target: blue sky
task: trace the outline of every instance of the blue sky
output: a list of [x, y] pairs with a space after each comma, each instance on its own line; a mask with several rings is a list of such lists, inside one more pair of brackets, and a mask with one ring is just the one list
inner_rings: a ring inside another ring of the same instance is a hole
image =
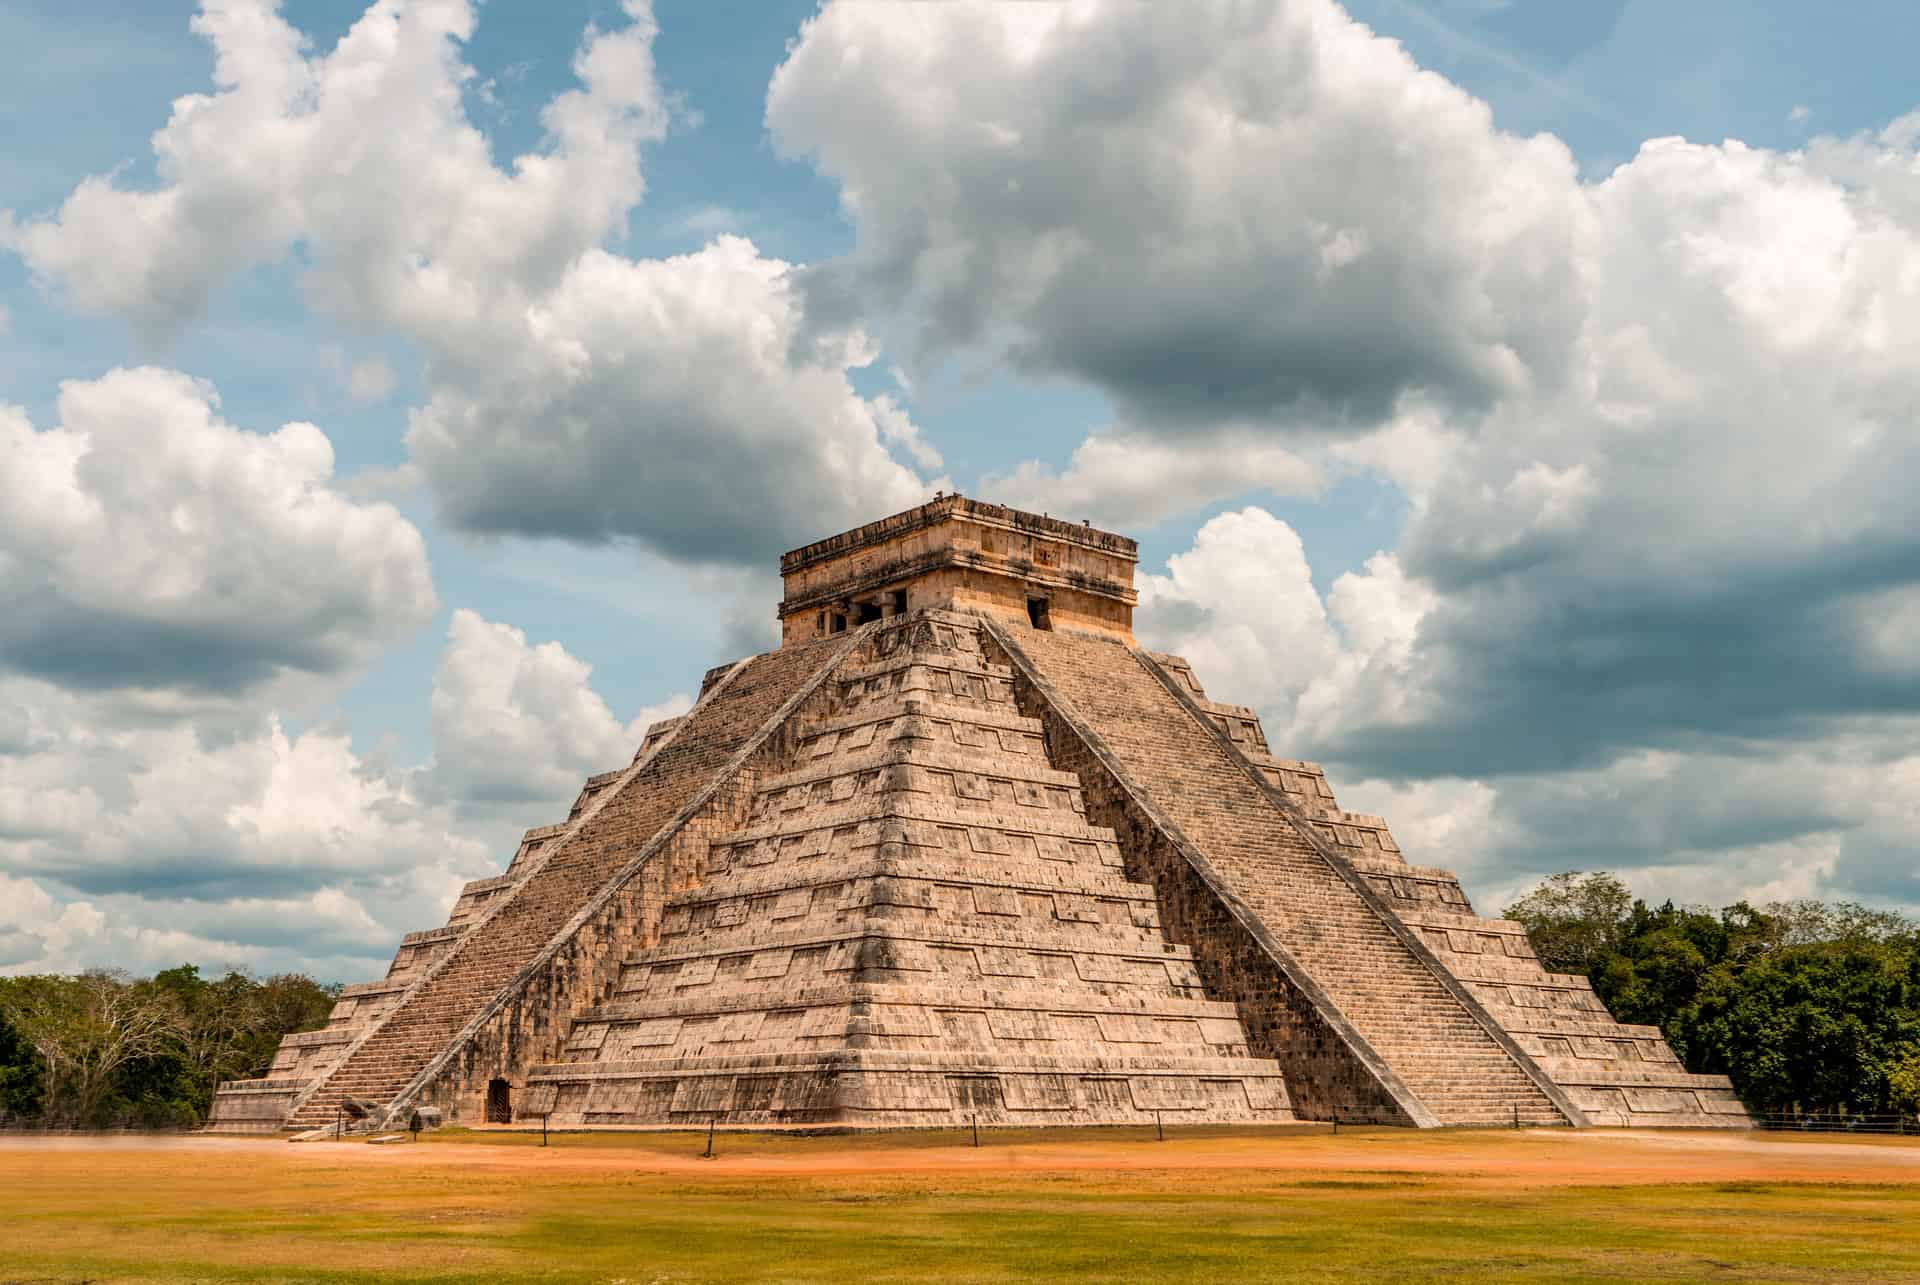
[[[1914, 6], [1443, 0], [1278, 0], [1168, 28], [1147, 6], [1092, 6], [1029, 49], [975, 6], [842, 5], [803, 32], [817, 5], [704, 3], [637, 4], [485, 0], [469, 39], [421, 37], [367, 63], [395, 96], [344, 109], [346, 73], [317, 99], [232, 99], [163, 166], [153, 144], [181, 95], [215, 93], [215, 43], [252, 77], [322, 64], [369, 8], [358, 0], [225, 0], [223, 37], [193, 30], [198, 5], [0, 2], [0, 210], [0, 401], [18, 407], [9, 496], [44, 486], [60, 432], [87, 433], [116, 480], [89, 499], [102, 551], [143, 543], [152, 569], [123, 584], [50, 505], [0, 545], [0, 603], [28, 623], [0, 638], [22, 733], [1, 736], [0, 876], [24, 910], [0, 929], [0, 967], [202, 954], [350, 972], [510, 845], [708, 666], [770, 640], [779, 548], [896, 507], [937, 484], [1093, 519], [1143, 539], [1143, 633], [1191, 654], [1216, 697], [1258, 704], [1283, 751], [1328, 760], [1347, 806], [1385, 809], [1408, 847], [1463, 870], [1487, 906], [1567, 865], [1618, 867], [1645, 893], [1700, 900], [1819, 894], [1912, 905], [1909, 719], [1920, 680], [1904, 658], [1919, 576], [1900, 507], [1914, 424], [1912, 247], [1920, 222], [1909, 52], [1920, 40]], [[542, 110], [580, 85], [574, 55], [597, 38], [621, 67], [576, 155], [579, 220], [519, 189], [446, 226], [433, 217], [553, 144]], [[289, 422], [314, 424], [334, 454], [321, 517], [287, 519], [260, 442]], [[158, 764], [185, 756], [228, 789], [183, 799]], [[192, 212], [151, 228], [129, 194], [174, 190]], [[428, 298], [432, 272], [467, 262], [472, 306]], [[111, 176], [100, 222], [63, 207], [91, 176]], [[192, 609], [152, 588], [174, 574], [231, 609]], [[269, 800], [322, 828], [266, 840]], [[249, 40], [276, 22], [306, 38], [293, 55]], [[317, 925], [308, 936], [245, 926], [299, 910]], [[764, 322], [793, 346], [779, 359], [739, 338]], [[540, 371], [591, 371], [565, 396], [539, 390]], [[202, 382], [109, 381], [137, 365]], [[278, 589], [311, 576], [322, 589], [295, 610]], [[440, 174], [463, 130], [484, 148]], [[234, 436], [196, 428], [211, 397]], [[417, 5], [459, 30], [465, 3]], [[274, 134], [334, 113], [313, 138]]]

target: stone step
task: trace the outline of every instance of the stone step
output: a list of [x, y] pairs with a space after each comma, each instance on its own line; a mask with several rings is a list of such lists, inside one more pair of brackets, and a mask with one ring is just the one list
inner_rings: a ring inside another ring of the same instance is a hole
[[1426, 1075], [1429, 1059], [1468, 1060], [1493, 1088], [1534, 1109], [1559, 1114], [1551, 1101], [1481, 1023], [1411, 949], [1343, 872], [1332, 865], [1209, 731], [1126, 646], [1122, 644], [1011, 625], [1000, 626], [1045, 686], [1041, 693], [1070, 728], [1097, 736], [1131, 784], [1166, 814], [1227, 884], [1213, 895], [1235, 897], [1253, 913], [1324, 991], [1336, 1009], [1442, 1120], [1467, 1107], [1454, 1101], [1454, 1086]]
[[402, 1090], [505, 984], [509, 983], [667, 820], [721, 769], [736, 751], [822, 663], [841, 649], [842, 643], [795, 648], [758, 657], [725, 686], [714, 689], [680, 724], [674, 737], [602, 791], [574, 829], [551, 841], [543, 862], [489, 910], [490, 918], [451, 946], [434, 973], [414, 985], [331, 1073], [294, 1116], [295, 1123], [327, 1116], [342, 1096], [388, 1098]]

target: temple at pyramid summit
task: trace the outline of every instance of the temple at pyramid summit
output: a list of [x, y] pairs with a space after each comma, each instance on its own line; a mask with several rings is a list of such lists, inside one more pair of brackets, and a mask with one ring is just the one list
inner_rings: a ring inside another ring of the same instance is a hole
[[1545, 971], [1517, 923], [1480, 917], [1448, 870], [1409, 863], [1382, 818], [1343, 811], [1318, 765], [1275, 756], [1252, 710], [1212, 699], [1185, 660], [1141, 649], [1131, 631], [1136, 544], [1106, 531], [957, 496], [945, 497], [784, 554], [779, 649], [709, 670], [690, 712], [650, 727], [631, 762], [587, 779], [567, 817], [528, 831], [502, 874], [466, 885], [444, 926], [406, 935], [385, 977], [346, 987], [326, 1029], [285, 1038], [266, 1078], [221, 1085], [211, 1128], [259, 1132], [402, 1125], [420, 1114], [462, 1124], [936, 1126], [1343, 1120], [1407, 1125], [1748, 1125], [1727, 1079], [1686, 1073], [1656, 1028], [1616, 1023], [1584, 979]]

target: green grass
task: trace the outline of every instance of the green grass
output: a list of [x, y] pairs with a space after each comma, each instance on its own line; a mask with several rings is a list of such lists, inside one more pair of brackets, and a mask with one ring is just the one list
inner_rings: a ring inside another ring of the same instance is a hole
[[[1514, 1164], [1540, 1154], [1514, 1135], [1184, 1136], [1164, 1145], [1106, 1131], [1092, 1139], [993, 1136], [985, 1153], [951, 1149], [954, 1139], [909, 1135], [815, 1138], [721, 1135], [719, 1161], [693, 1162], [705, 1138], [682, 1135], [569, 1135], [545, 1153], [525, 1152], [530, 1140], [443, 1136], [406, 1157], [374, 1156], [356, 1145], [0, 1150], [0, 1280], [529, 1280], [533, 1281], [888, 1280], [991, 1281], [1070, 1276], [1101, 1280], [1229, 1281], [1920, 1281], [1920, 1187], [1904, 1181], [1849, 1183], [1733, 1179], [1569, 1185]], [[1906, 1156], [1866, 1149], [1861, 1173], [1904, 1178]], [[1794, 1170], [1764, 1155], [1744, 1168], [1704, 1164], [1714, 1175]], [[1158, 1168], [1103, 1168], [1123, 1154]], [[1588, 1151], [1627, 1143], [1559, 1143]], [[791, 1162], [815, 1171], [777, 1172]]]

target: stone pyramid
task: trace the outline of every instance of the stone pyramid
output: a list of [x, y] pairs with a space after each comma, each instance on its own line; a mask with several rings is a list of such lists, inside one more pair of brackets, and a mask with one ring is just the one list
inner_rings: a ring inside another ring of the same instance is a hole
[[1726, 1080], [1685, 1073], [1656, 1029], [1616, 1024], [1583, 980], [1546, 973], [1515, 923], [1479, 918], [1448, 871], [1407, 864], [1382, 819], [1341, 811], [1317, 766], [1273, 757], [1253, 711], [1211, 701], [1183, 660], [1138, 649], [1130, 633], [1135, 545], [1121, 536], [953, 496], [786, 554], [781, 648], [708, 673], [693, 711], [650, 729], [631, 765], [590, 779], [565, 823], [529, 831], [504, 875], [468, 885], [445, 927], [406, 937], [385, 980], [347, 988], [327, 1030], [287, 1038], [267, 1079], [221, 1086], [212, 1127], [245, 1131], [326, 1126], [350, 1103], [375, 1103], [374, 1124], [431, 1104], [463, 1123], [544, 1117], [554, 1125], [1087, 1123], [1339, 1119], [1407, 1124], [1747, 1124]]
[[1017, 710], [1010, 670], [985, 658], [975, 620], [931, 612], [878, 628], [790, 723], [791, 751], [778, 770], [758, 779], [742, 826], [707, 848], [703, 882], [666, 900], [657, 943], [630, 956], [612, 998], [576, 1017], [565, 1062], [532, 1068], [530, 1100], [564, 1122], [658, 1123], [714, 1111], [735, 1122], [925, 1123], [1037, 1113], [1062, 1121], [1150, 1120], [1157, 1109], [1228, 1119], [1291, 1119], [1278, 1064], [1251, 1056], [1233, 1004], [1205, 998], [1189, 951], [1161, 932], [1152, 887], [1128, 881], [1113, 833], [1088, 824], [1077, 778], [1049, 765], [1039, 723]]

